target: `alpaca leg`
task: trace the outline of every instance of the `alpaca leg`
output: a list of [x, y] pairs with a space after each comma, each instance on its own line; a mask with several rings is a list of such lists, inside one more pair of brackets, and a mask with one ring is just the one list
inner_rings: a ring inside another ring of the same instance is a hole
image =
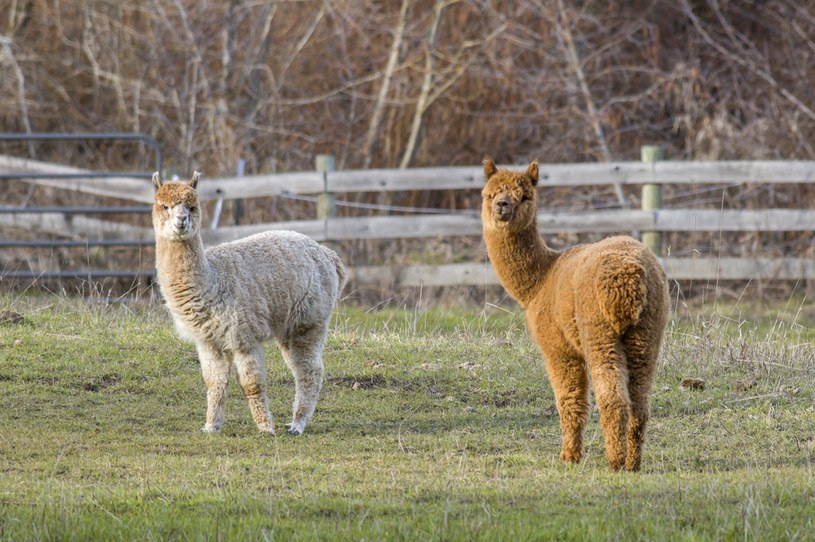
[[602, 348], [595, 348], [589, 355], [588, 361], [596, 400], [600, 414], [604, 437], [606, 454], [610, 466], [614, 471], [623, 468], [626, 457], [626, 433], [631, 405], [627, 386], [628, 372], [625, 366], [625, 357], [620, 353], [618, 345], [611, 343]]
[[198, 353], [203, 377], [207, 387], [207, 412], [205, 425], [201, 431], [212, 433], [219, 431], [225, 419], [225, 406], [226, 394], [230, 370], [230, 360], [223, 354], [203, 345], [198, 345]]
[[547, 371], [555, 394], [556, 404], [560, 419], [562, 438], [561, 461], [574, 463], [579, 462], [583, 455], [583, 430], [588, 419], [589, 407], [589, 385], [584, 361], [578, 357], [556, 357], [554, 353], [545, 354], [547, 362]]
[[629, 376], [628, 389], [631, 402], [631, 417], [629, 421], [627, 435], [627, 452], [625, 464], [625, 469], [631, 471], [638, 471], [641, 465], [642, 451], [647, 425], [650, 415], [650, 401], [655, 373], [659, 341], [651, 339], [637, 332], [627, 334], [624, 340], [624, 346], [628, 356]]
[[308, 420], [314, 412], [322, 385], [323, 369], [322, 353], [328, 331], [326, 326], [312, 328], [298, 336], [291, 338], [287, 345], [280, 345], [283, 356], [293, 374], [295, 381], [295, 394], [292, 423], [286, 425], [287, 433], [293, 435], [301, 435]]
[[274, 427], [268, 404], [266, 377], [266, 370], [263, 358], [263, 347], [259, 346], [249, 353], [242, 352], [235, 354], [235, 364], [240, 385], [247, 400], [251, 414], [259, 430], [264, 433], [274, 434]]

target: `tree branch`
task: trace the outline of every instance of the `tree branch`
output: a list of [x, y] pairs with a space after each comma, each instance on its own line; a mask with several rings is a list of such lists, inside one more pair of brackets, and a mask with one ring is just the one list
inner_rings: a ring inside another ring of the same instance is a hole
[[372, 160], [372, 150], [379, 131], [379, 127], [384, 113], [385, 103], [389, 89], [390, 83], [397, 64], [407, 18], [408, 8], [410, 4], [410, 0], [402, 0], [402, 3], [398, 20], [394, 32], [394, 37], [391, 47], [389, 56], [383, 76], [383, 81], [378, 94], [371, 120], [362, 150], [363, 162], [363, 168], [370, 167]]
[[687, 0], [682, 0], [684, 10], [694, 26], [706, 43], [707, 43], [728, 59], [747, 69], [770, 85], [772, 89], [778, 92], [811, 120], [815, 120], [815, 111], [805, 104], [797, 97], [790, 92], [784, 87], [780, 85], [768, 71], [758, 66], [753, 62], [727, 49], [712, 38], [712, 37], [704, 28]]
[[[25, 82], [25, 78], [16, 60], [11, 46], [12, 42], [10, 39], [4, 36], [0, 36], [0, 45], [8, 58], [11, 64], [17, 80], [18, 102], [20, 106], [21, 119], [27, 135], [32, 133], [26, 100]], [[28, 141], [28, 150], [31, 159], [36, 158], [33, 142]]]
[[437, 0], [434, 7], [432, 20], [425, 46], [425, 70], [420, 92], [417, 102], [408, 139], [399, 167], [404, 170], [414, 158], [422, 123], [423, 115], [426, 109], [433, 82], [434, 56], [437, 42], [438, 30], [444, 9], [448, 4], [448, 0]]
[[[587, 82], [574, 41], [566, 11], [562, 0], [557, 0], [557, 6], [558, 14], [556, 18], [557, 35], [564, 49], [568, 63], [575, 76], [584, 99], [589, 120], [599, 147], [602, 160], [611, 162], [612, 156], [607, 143], [602, 125], [599, 119], [596, 106]], [[621, 184], [615, 182], [614, 187], [616, 196], [621, 206], [628, 206]]]

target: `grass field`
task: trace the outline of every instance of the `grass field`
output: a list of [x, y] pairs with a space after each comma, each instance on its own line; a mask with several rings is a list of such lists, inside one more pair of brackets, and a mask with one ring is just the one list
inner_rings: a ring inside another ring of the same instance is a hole
[[[0, 325], [0, 540], [802, 540], [815, 540], [815, 356], [811, 328], [799, 304], [773, 310], [733, 307], [686, 309], [670, 323], [656, 384], [642, 473], [613, 473], [607, 469], [596, 410], [586, 431], [587, 458], [578, 466], [559, 463], [560, 434], [552, 394], [538, 352], [525, 333], [521, 313], [496, 310], [365, 311], [344, 307], [338, 310], [326, 353], [326, 384], [316, 414], [301, 438], [259, 436], [236, 384], [231, 383], [226, 424], [220, 435], [202, 435], [206, 393], [192, 345], [178, 341], [161, 306], [89, 303], [62, 297], [4, 296], [2, 308], [23, 314], [25, 322]], [[293, 381], [273, 346], [267, 349], [272, 410], [278, 430], [289, 420]], [[685, 378], [704, 379], [704, 389], [684, 389]]]

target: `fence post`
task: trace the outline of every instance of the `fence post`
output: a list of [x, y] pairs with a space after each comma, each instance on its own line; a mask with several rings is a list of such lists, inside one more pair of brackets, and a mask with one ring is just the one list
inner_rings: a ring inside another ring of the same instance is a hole
[[221, 189], [216, 189], [217, 198], [214, 207], [210, 225], [210, 230], [214, 230], [217, 228], [223, 208], [224, 200]]
[[[242, 200], [237, 198], [234, 202], [233, 213], [233, 221], [234, 225], [238, 225], [240, 221], [242, 210]], [[236, 170], [237, 177], [243, 177], [245, 174], [245, 159], [239, 159], [237, 163], [237, 172]]]
[[[654, 183], [652, 184], [643, 184], [642, 189], [641, 206], [642, 210], [655, 210], [661, 208], [662, 204], [662, 185]], [[642, 242], [659, 257], [662, 251], [662, 236], [661, 232], [655, 231], [642, 231]], [[645, 145], [641, 147], [641, 158], [642, 162], [651, 163], [659, 161], [664, 159], [664, 147], [653, 145]]]
[[321, 220], [325, 220], [329, 218], [333, 218], [336, 214], [336, 198], [334, 193], [328, 192], [328, 173], [335, 171], [335, 160], [333, 155], [326, 155], [322, 154], [316, 156], [315, 163], [317, 171], [323, 174], [324, 186], [324, 192], [317, 196], [317, 219]]

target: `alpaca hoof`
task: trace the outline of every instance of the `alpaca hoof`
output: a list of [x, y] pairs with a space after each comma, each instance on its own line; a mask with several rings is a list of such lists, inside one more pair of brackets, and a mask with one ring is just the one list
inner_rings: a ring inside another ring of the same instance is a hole
[[625, 462], [624, 458], [610, 458], [608, 460], [609, 468], [613, 471], [617, 472], [625, 469]]
[[640, 471], [641, 467], [641, 460], [636, 460], [627, 459], [624, 468], [627, 471], [632, 472], [636, 472]]
[[294, 436], [298, 436], [302, 434], [303, 432], [303, 428], [296, 425], [292, 423], [293, 424], [286, 424], [286, 434]]
[[209, 434], [214, 434], [219, 432], [220, 428], [221, 427], [215, 426], [213, 426], [205, 425], [201, 430], [202, 433]]
[[259, 432], [263, 434], [267, 434], [273, 436], [275, 435], [274, 423], [272, 421], [270, 417], [268, 419], [257, 422], [257, 427]]
[[640, 463], [630, 463], [626, 462], [626, 464], [622, 467], [625, 471], [630, 472], [637, 472], [641, 470], [641, 466]]
[[579, 453], [562, 451], [560, 455], [561, 461], [574, 464], [579, 463], [582, 457], [582, 453]]

